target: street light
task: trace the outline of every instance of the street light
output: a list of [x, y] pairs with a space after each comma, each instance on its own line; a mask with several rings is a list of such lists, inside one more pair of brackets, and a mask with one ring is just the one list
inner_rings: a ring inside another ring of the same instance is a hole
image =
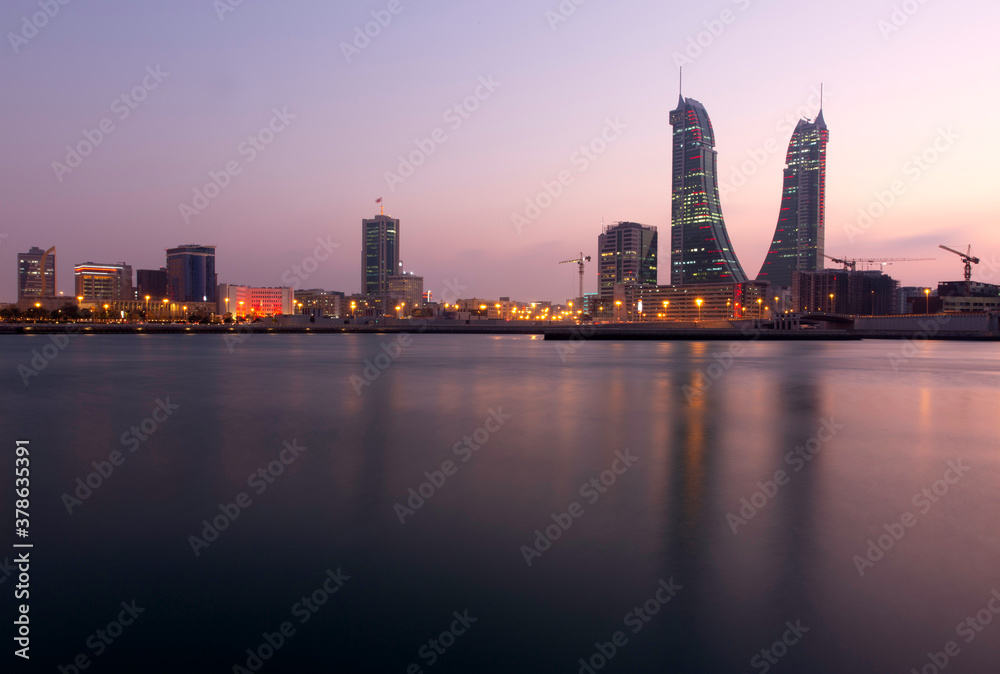
[[925, 297], [925, 315], [929, 315], [929, 297], [930, 291], [929, 287], [924, 289]]
[[616, 307], [616, 322], [621, 322], [620, 319], [620, 307], [622, 303], [619, 299], [615, 301]]
[[701, 317], [701, 308], [703, 303], [703, 299], [699, 298], [698, 297], [695, 301], [698, 308], [698, 320], [700, 323]]
[[834, 313], [834, 299], [835, 295], [836, 294], [832, 293], [829, 296], [830, 300], [830, 304], [829, 309], [830, 313]]
[[758, 298], [757, 300], [758, 306], [758, 318], [759, 320], [762, 316], [761, 317], [762, 298]]

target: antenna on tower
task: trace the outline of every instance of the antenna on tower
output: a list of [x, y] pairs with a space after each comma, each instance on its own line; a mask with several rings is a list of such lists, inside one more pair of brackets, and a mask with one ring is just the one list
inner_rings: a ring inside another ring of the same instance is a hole
[[682, 84], [683, 86], [683, 66], [679, 66], [679, 98], [683, 100], [683, 95], [682, 93], [683, 89]]
[[824, 85], [825, 84], [821, 83], [820, 102], [820, 111], [822, 111], [823, 107], [823, 97]]

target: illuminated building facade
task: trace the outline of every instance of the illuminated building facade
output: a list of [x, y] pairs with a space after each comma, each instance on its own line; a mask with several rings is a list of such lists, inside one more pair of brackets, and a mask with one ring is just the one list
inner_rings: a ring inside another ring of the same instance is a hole
[[395, 303], [405, 302], [408, 312], [423, 305], [423, 291], [424, 277], [409, 273], [407, 274], [396, 274], [388, 276], [388, 294]]
[[235, 318], [250, 318], [279, 315], [289, 315], [294, 313], [294, 292], [292, 287], [255, 287], [227, 284], [219, 284], [218, 291], [217, 312], [221, 314], [232, 313]]
[[638, 322], [716, 320], [735, 320], [768, 318], [773, 310], [773, 298], [768, 298], [768, 284], [749, 281], [741, 283], [724, 283], [650, 287], [626, 286], [621, 306], [606, 307], [604, 313], [612, 320], [616, 320]]
[[205, 246], [189, 244], [166, 250], [169, 300], [176, 302], [216, 302], [217, 278], [215, 267], [215, 246]]
[[400, 273], [399, 248], [399, 220], [381, 214], [370, 219], [364, 219], [362, 233], [362, 294], [368, 296], [385, 295], [389, 290], [389, 277]]
[[757, 276], [757, 281], [768, 281], [775, 287], [790, 288], [794, 271], [813, 272], [824, 268], [826, 162], [829, 134], [821, 109], [815, 121], [800, 120], [793, 133], [787, 150], [780, 210], [773, 238], [767, 255]]
[[620, 222], [613, 225], [605, 227], [599, 236], [598, 247], [598, 296], [605, 299], [613, 297], [615, 284], [655, 286], [657, 282], [657, 228], [630, 222]]
[[671, 258], [670, 285], [747, 282], [747, 278], [735, 254], [726, 229], [721, 209], [717, 173], [717, 155], [712, 124], [704, 107], [699, 101], [681, 96], [677, 108], [670, 113], [670, 122], [673, 128], [672, 157]]
[[18, 300], [25, 300], [49, 298], [56, 298], [56, 257], [55, 246], [45, 250], [38, 247], [31, 247], [27, 253], [18, 253]]
[[74, 266], [75, 295], [86, 301], [117, 300], [135, 300], [132, 281], [132, 266], [123, 263], [111, 264], [98, 264], [89, 262]]
[[[322, 316], [340, 317], [349, 313], [345, 308], [344, 293], [336, 291], [328, 291], [320, 289], [309, 289], [305, 290], [296, 290], [293, 297], [295, 305], [302, 304], [301, 313], [308, 313], [320, 310]], [[297, 309], [296, 313], [300, 313]]]

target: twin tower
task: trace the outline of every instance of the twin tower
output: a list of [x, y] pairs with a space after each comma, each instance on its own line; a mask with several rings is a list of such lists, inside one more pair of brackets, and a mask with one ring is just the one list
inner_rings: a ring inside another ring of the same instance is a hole
[[[681, 95], [677, 108], [670, 113], [670, 123], [673, 128], [671, 247], [670, 285], [714, 283], [743, 283], [749, 280], [738, 261], [726, 230], [720, 203], [714, 131], [705, 107], [699, 102]], [[774, 287], [790, 287], [794, 271], [815, 271], [823, 268], [825, 211], [826, 151], [829, 135], [821, 109], [815, 121], [800, 120], [793, 133], [787, 150], [780, 212], [771, 245], [756, 280], [769, 282]]]

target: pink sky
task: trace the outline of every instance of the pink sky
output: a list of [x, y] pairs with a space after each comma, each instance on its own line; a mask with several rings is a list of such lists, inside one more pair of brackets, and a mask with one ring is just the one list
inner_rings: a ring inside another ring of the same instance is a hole
[[[3, 220], [0, 235], [0, 300], [15, 299], [15, 254], [32, 246], [58, 246], [59, 289], [71, 294], [73, 263], [124, 261], [140, 269], [164, 265], [163, 249], [185, 243], [216, 244], [220, 282], [273, 286], [315, 250], [317, 237], [328, 237], [341, 246], [303, 285], [352, 292], [360, 288], [360, 220], [377, 212], [376, 197], [384, 196], [387, 212], [401, 219], [402, 259], [438, 295], [455, 279], [469, 297], [564, 300], [576, 293], [576, 267], [556, 263], [580, 253], [594, 255], [601, 221], [632, 220], [661, 228], [661, 282], [666, 282], [669, 226], [670, 128], [667, 117], [677, 100], [677, 55], [701, 37], [702, 53], [686, 58], [684, 94], [704, 102], [717, 132], [720, 176], [733, 185], [735, 173], [750, 169], [745, 184], [721, 197], [727, 226], [742, 267], [753, 278], [766, 253], [779, 208], [783, 157], [797, 111], [815, 115], [813, 89], [826, 83], [825, 117], [830, 129], [826, 252], [851, 257], [937, 257], [935, 262], [898, 264], [886, 269], [907, 286], [961, 278], [961, 261], [936, 245], [967, 246], [986, 261], [1000, 258], [995, 178], [1000, 139], [995, 132], [1000, 58], [993, 47], [1000, 9], [968, 1], [911, 3], [916, 13], [892, 15], [894, 3], [849, 1], [833, 5], [743, 0], [675, 7], [658, 2], [585, 2], [557, 24], [558, 0], [447, 7], [400, 0], [393, 15], [389, 3], [246, 2], [220, 18], [210, 2], [127, 3], [96, 0], [66, 5], [28, 40], [5, 40], [2, 155]], [[565, 170], [573, 182], [519, 233], [511, 217]], [[202, 212], [185, 222], [179, 207], [228, 164], [240, 170]], [[107, 117], [114, 127], [76, 169], [58, 176], [53, 165]], [[385, 175], [438, 130], [432, 155], [391, 190]], [[240, 144], [271, 122], [274, 108], [295, 115], [255, 157]], [[627, 127], [591, 162], [572, 158], [575, 151], [601, 134], [610, 118]], [[39, 5], [18, 0], [0, 9], [0, 26], [16, 35]], [[344, 48], [373, 13], [387, 23], [367, 45], [345, 57]], [[849, 229], [896, 182], [894, 202], [866, 228]], [[982, 264], [973, 278], [1000, 283], [1000, 272]], [[119, 98], [146, 81], [134, 110]], [[445, 112], [476, 94], [480, 96], [463, 115]], [[596, 267], [589, 267], [584, 289], [596, 290]], [[921, 169], [912, 157], [927, 154]], [[492, 77], [493, 92], [479, 83]]]

